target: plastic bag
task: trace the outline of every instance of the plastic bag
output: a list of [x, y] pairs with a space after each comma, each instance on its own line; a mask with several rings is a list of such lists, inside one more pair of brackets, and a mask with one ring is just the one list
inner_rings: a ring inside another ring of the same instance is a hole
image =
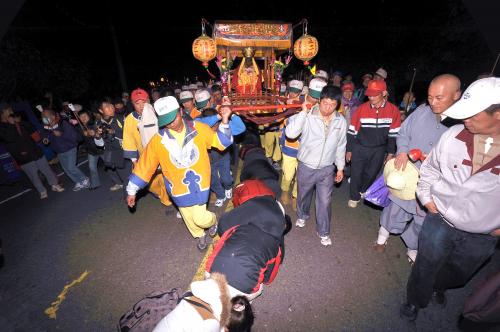
[[365, 194], [364, 200], [381, 207], [386, 207], [391, 203], [388, 197], [389, 193], [389, 189], [385, 184], [383, 175], [379, 176], [367, 190]]

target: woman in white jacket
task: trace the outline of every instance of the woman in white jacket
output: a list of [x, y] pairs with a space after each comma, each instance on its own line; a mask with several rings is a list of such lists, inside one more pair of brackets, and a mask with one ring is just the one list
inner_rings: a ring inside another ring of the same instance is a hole
[[237, 296], [231, 299], [229, 293], [225, 276], [218, 273], [212, 273], [210, 278], [202, 281], [195, 281], [190, 285], [192, 296], [185, 296], [180, 303], [166, 316], [158, 323], [153, 332], [169, 332], [173, 331], [186, 332], [239, 332], [250, 331], [254, 318], [252, 309], [247, 299], [242, 296]]

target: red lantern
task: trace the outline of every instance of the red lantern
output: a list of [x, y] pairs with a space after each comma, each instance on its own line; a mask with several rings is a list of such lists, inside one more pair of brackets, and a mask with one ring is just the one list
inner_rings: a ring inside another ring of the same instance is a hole
[[194, 56], [197, 60], [201, 61], [203, 66], [208, 69], [208, 62], [213, 59], [216, 55], [216, 45], [215, 41], [211, 38], [204, 34], [193, 41], [192, 48], [192, 52]]
[[300, 60], [304, 61], [304, 65], [309, 65], [309, 61], [317, 55], [319, 48], [318, 42], [316, 38], [309, 35], [305, 34], [295, 41], [294, 46], [294, 55]]

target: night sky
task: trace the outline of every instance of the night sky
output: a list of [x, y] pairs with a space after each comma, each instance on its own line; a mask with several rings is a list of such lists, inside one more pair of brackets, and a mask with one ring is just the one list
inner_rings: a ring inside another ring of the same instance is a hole
[[[18, 85], [8, 93], [3, 92], [0, 98], [33, 97], [46, 88], [72, 95], [76, 99], [92, 98], [105, 94], [117, 94], [121, 90], [110, 26], [115, 28], [129, 89], [144, 85], [151, 80], [157, 80], [162, 76], [179, 81], [187, 77], [208, 80], [208, 76], [191, 52], [191, 44], [201, 33], [200, 21], [202, 17], [212, 23], [216, 20], [276, 20], [295, 24], [305, 17], [309, 20], [309, 33], [319, 39], [319, 54], [312, 62], [322, 69], [352, 72], [356, 81], [363, 72], [372, 72], [382, 65], [389, 73], [389, 78], [402, 94], [409, 84], [413, 67], [417, 68], [416, 88], [422, 90], [433, 76], [448, 71], [459, 75], [467, 85], [479, 74], [490, 71], [496, 57], [497, 45], [492, 45], [480, 30], [476, 20], [462, 1], [455, 0], [422, 2], [394, 1], [349, 2], [329, 1], [330, 5], [315, 5], [311, 2], [300, 5], [273, 4], [269, 2], [226, 2], [222, 5], [214, 6], [215, 2], [206, 2], [202, 5], [191, 2], [181, 2], [182, 9], [174, 10], [170, 1], [159, 2], [144, 0], [130, 5], [116, 1], [74, 1], [53, 0], [39, 1], [27, 0], [5, 34], [0, 45], [0, 71], [17, 66], [22, 67]], [[303, 64], [295, 58], [285, 74], [293, 75]], [[33, 60], [40, 67], [56, 67], [37, 78], [37, 66], [29, 67]], [[294, 38], [302, 36], [302, 28], [295, 28]], [[209, 69], [215, 74], [219, 73], [213, 62]], [[19, 63], [12, 64], [12, 53], [19, 59]], [[35, 54], [43, 60], [29, 58], [26, 54]], [[401, 5], [414, 3], [410, 10]], [[10, 53], [6, 52], [6, 44], [10, 47]], [[59, 73], [53, 78], [51, 72]]]

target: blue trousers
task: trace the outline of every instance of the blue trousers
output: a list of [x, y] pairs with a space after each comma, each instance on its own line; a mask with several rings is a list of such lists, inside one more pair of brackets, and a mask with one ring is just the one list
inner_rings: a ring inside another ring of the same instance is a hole
[[230, 153], [227, 152], [223, 154], [222, 158], [215, 162], [211, 163], [211, 190], [215, 193], [217, 198], [221, 199], [225, 198], [225, 190], [230, 189], [233, 183], [233, 179], [230, 170]]
[[407, 286], [407, 302], [423, 309], [428, 305], [433, 291], [439, 291], [443, 292], [447, 289], [462, 286], [467, 282], [474, 273], [494, 252], [498, 239], [490, 235], [469, 233], [454, 228], [447, 224], [439, 214], [432, 214], [428, 213], [425, 219], [419, 236], [418, 253], [416, 261], [412, 269]]

